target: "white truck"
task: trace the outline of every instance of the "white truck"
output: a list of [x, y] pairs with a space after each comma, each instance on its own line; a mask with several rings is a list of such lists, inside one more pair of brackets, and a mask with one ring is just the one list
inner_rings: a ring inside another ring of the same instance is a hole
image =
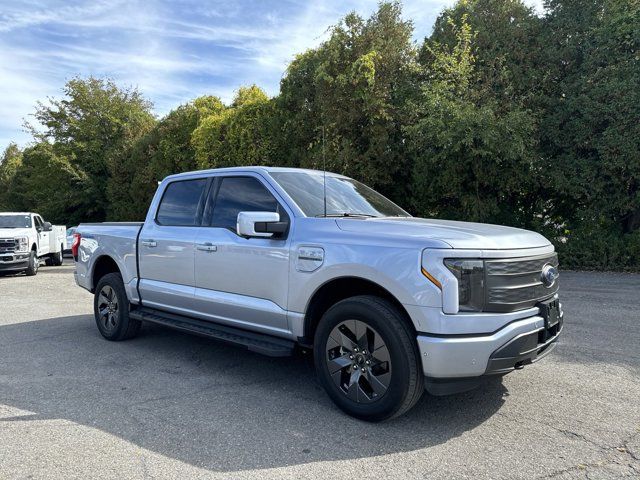
[[61, 265], [63, 260], [63, 252], [66, 247], [65, 226], [53, 225], [49, 222], [44, 221], [40, 215], [32, 212], [0, 212], [0, 272], [17, 272], [24, 271], [28, 277], [36, 275], [41, 261], [45, 261], [46, 265]]
[[489, 377], [515, 371], [544, 357], [556, 346], [564, 321], [558, 294], [558, 260], [552, 244], [538, 233], [502, 226], [416, 218], [364, 184], [340, 175], [309, 170], [257, 167], [241, 167], [178, 174], [166, 178], [159, 186], [144, 223], [81, 224], [75, 234], [72, 250], [76, 263], [76, 282], [94, 294], [94, 316], [99, 331], [108, 341], [135, 337], [143, 320], [237, 344], [257, 352], [277, 356], [291, 355], [297, 345], [313, 351], [319, 379], [332, 400], [349, 415], [376, 422], [404, 413], [416, 403], [425, 389], [435, 395], [471, 389]]

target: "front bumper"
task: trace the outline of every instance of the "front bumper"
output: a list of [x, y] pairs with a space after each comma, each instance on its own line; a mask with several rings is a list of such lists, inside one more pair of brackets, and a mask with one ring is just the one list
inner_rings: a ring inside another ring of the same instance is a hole
[[512, 322], [497, 331], [487, 335], [419, 335], [417, 339], [422, 361], [424, 375], [438, 383], [444, 383], [440, 379], [456, 379], [465, 380], [486, 375], [504, 374], [538, 360], [550, 352], [555, 346], [562, 329], [563, 317], [556, 326], [546, 329], [544, 319], [540, 316], [536, 315]]
[[27, 269], [29, 265], [29, 259], [30, 253], [15, 253], [7, 255], [0, 255], [0, 271], [18, 271]]

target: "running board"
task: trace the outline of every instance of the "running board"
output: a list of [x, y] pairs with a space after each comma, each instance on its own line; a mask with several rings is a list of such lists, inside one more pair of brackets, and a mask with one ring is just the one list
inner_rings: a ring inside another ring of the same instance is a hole
[[223, 325], [165, 312], [145, 307], [141, 307], [129, 312], [130, 317], [134, 319], [153, 323], [179, 330], [215, 339], [241, 346], [258, 353], [273, 357], [292, 356], [295, 343], [292, 341]]

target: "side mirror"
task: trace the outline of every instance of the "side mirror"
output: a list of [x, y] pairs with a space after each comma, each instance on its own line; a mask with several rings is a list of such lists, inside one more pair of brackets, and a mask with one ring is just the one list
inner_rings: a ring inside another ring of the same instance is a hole
[[47, 232], [52, 231], [52, 224], [49, 222], [44, 222], [43, 225], [43, 231]]
[[288, 222], [280, 222], [280, 214], [273, 212], [239, 212], [237, 219], [237, 233], [242, 236], [249, 237], [262, 237], [267, 238], [284, 234], [288, 227]]

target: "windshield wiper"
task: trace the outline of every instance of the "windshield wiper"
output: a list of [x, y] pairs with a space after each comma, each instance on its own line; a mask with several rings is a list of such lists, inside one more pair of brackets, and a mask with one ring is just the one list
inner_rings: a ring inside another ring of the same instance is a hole
[[379, 216], [370, 214], [360, 213], [345, 212], [341, 213], [337, 213], [319, 214], [314, 217], [337, 217], [341, 218], [348, 217], [361, 217], [376, 218]]

